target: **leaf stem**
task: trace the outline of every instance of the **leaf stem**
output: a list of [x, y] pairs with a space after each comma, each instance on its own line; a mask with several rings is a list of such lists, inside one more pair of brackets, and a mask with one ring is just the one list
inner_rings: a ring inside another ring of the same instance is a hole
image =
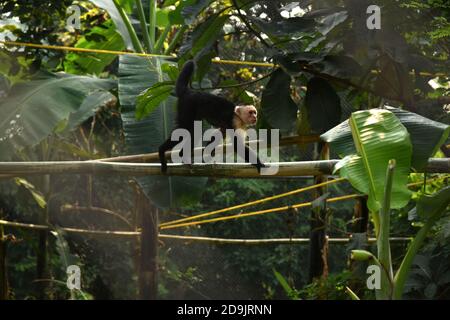
[[144, 50], [130, 21], [125, 11], [124, 10], [117, 1], [118, 0], [112, 0], [122, 19], [124, 23], [131, 38], [135, 52], [144, 53]]
[[156, 18], [157, 4], [156, 0], [150, 0], [149, 15], [149, 30], [150, 42], [151, 48], [153, 48], [155, 44], [155, 40], [156, 22]]
[[380, 220], [380, 224], [379, 233], [377, 237], [377, 242], [378, 258], [385, 271], [381, 277], [381, 289], [376, 291], [377, 298], [386, 299], [392, 298], [393, 276], [391, 256], [389, 240], [390, 222], [390, 207], [393, 177], [396, 164], [395, 160], [390, 160], [387, 167], [385, 188], [384, 191], [384, 196], [379, 216]]
[[187, 25], [183, 25], [176, 33], [173, 39], [169, 45], [169, 47], [165, 50], [164, 54], [168, 55], [169, 54], [170, 54], [181, 39], [184, 33], [188, 28], [188, 26]]
[[171, 30], [172, 29], [172, 25], [170, 24], [166, 26], [161, 34], [158, 38], [158, 40], [155, 45], [154, 52], [157, 53], [162, 53], [162, 49], [165, 39], [166, 41], [167, 36]]
[[148, 53], [152, 53], [152, 49], [153, 47], [151, 45], [149, 33], [148, 33], [146, 20], [143, 7], [142, 2], [141, 0], [135, 0], [136, 5], [140, 23], [143, 34], [144, 40], [145, 45]]

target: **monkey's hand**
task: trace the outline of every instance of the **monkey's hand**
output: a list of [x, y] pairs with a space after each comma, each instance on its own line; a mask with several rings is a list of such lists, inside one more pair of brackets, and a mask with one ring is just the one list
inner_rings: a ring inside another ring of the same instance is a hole
[[161, 171], [162, 173], [166, 173], [167, 171], [167, 161], [165, 157], [165, 153], [167, 149], [166, 145], [169, 141], [170, 144], [170, 142], [168, 139], [164, 144], [160, 146], [158, 151], [159, 155], [159, 158], [161, 166]]
[[263, 163], [262, 162], [258, 160], [258, 161], [255, 165], [256, 168], [259, 174], [261, 173], [261, 168], [269, 167]]
[[162, 161], [161, 164], [161, 171], [162, 173], [166, 173], [167, 171], [167, 163], [166, 161]]

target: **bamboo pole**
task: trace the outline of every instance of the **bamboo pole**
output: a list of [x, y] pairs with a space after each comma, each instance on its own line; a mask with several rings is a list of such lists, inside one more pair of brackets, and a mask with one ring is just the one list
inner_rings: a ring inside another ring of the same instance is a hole
[[[89, 230], [73, 228], [59, 228], [68, 233], [73, 233], [85, 235], [94, 235], [109, 236], [130, 237], [134, 237], [140, 235], [140, 232], [130, 231], [118, 231], [96, 230]], [[51, 231], [52, 229], [51, 227], [44, 225], [36, 224], [32, 224], [2, 220], [0, 220], [0, 225], [8, 226], [11, 227], [28, 229], [35, 230], [46, 230]]]
[[145, 195], [140, 194], [140, 202], [139, 206], [140, 210], [141, 225], [140, 248], [139, 281], [139, 299], [144, 300], [156, 300], [157, 296], [157, 269], [158, 247], [158, 209], [152, 205]]
[[[178, 164], [168, 164], [167, 176], [208, 176], [234, 178], [260, 178], [283, 177], [296, 177], [310, 175], [331, 174], [335, 165], [340, 160], [322, 160], [318, 161], [284, 162], [266, 164], [272, 166], [278, 166], [278, 174], [268, 176], [260, 175], [255, 168], [251, 164], [243, 163], [238, 163], [194, 164], [190, 165]], [[160, 168], [160, 164], [146, 163], [129, 163], [103, 162], [92, 160], [87, 161], [53, 161], [31, 162], [0, 162], [0, 175], [20, 176], [25, 175], [60, 174], [118, 174], [134, 176], [153, 175], [162, 175]], [[426, 170], [429, 173], [450, 173], [450, 158], [430, 158]]]
[[[162, 239], [168, 239], [198, 242], [207, 242], [221, 244], [261, 245], [268, 244], [305, 244], [310, 242], [309, 238], [285, 238], [263, 239], [233, 239], [209, 237], [176, 235], [170, 234], [159, 234], [158, 237]], [[141, 232], [137, 231], [133, 232], [123, 231], [111, 231], [89, 230], [70, 228], [59, 228], [68, 233], [75, 233], [89, 235], [105, 235], [121, 237], [133, 237], [140, 236]], [[52, 230], [48, 226], [0, 220], [0, 225], [16, 228], [23, 228], [33, 230]], [[343, 244], [347, 243], [352, 239], [351, 238], [329, 238], [327, 242], [339, 244]], [[400, 242], [411, 241], [413, 237], [391, 237], [390, 242]], [[376, 238], [369, 238], [367, 242], [372, 243], [376, 242]]]
[[[324, 199], [322, 204], [311, 208], [310, 217], [310, 226], [309, 265], [309, 282], [312, 282], [316, 278], [328, 278], [328, 264], [327, 219], [327, 211], [326, 200]], [[325, 160], [329, 159], [329, 149], [327, 144], [325, 143], [315, 156], [316, 160]], [[320, 187], [313, 190], [313, 196], [316, 200], [323, 196], [327, 191], [327, 185]], [[319, 174], [314, 177], [314, 184], [321, 184], [327, 180], [327, 176], [323, 174]], [[314, 146], [319, 150], [319, 146]]]
[[[250, 245], [266, 245], [271, 244], [275, 245], [288, 244], [308, 244], [311, 240], [308, 238], [285, 238], [263, 239], [236, 239], [218, 238], [210, 237], [192, 236], [188, 236], [165, 234], [159, 234], [159, 239], [182, 240], [188, 242], [203, 242], [217, 244], [227, 244]], [[341, 244], [346, 244], [350, 242], [352, 238], [328, 238], [328, 243]], [[392, 242], [408, 242], [413, 239], [410, 237], [393, 237], [389, 239]], [[368, 238], [368, 243], [376, 243], [376, 238]]]
[[[7, 300], [9, 296], [8, 280], [7, 275], [7, 266], [6, 262], [7, 252], [7, 247], [6, 238], [4, 234], [3, 226], [0, 226], [0, 300]], [[2, 212], [0, 210], [0, 216]]]
[[[38, 231], [38, 246], [36, 254], [36, 278], [37, 280], [50, 278], [49, 252], [48, 245], [49, 244], [48, 233], [44, 230]], [[48, 225], [50, 222], [49, 210], [50, 206], [49, 202], [51, 191], [51, 176], [47, 174], [40, 177], [42, 182], [41, 183], [42, 189], [44, 193], [47, 205], [40, 210], [39, 221], [41, 223], [44, 225]], [[37, 291], [37, 295], [39, 299], [51, 299], [49, 295], [50, 290], [52, 283], [44, 281], [39, 281], [35, 283]]]
[[[159, 162], [159, 155], [157, 151], [153, 153], [140, 154], [134, 155], [130, 155], [114, 157], [107, 158], [97, 159], [97, 161], [108, 162]], [[281, 146], [294, 145], [294, 144], [298, 145], [307, 144], [319, 141], [320, 137], [317, 135], [304, 135], [300, 136], [290, 136], [281, 138], [279, 145]], [[218, 146], [219, 150], [225, 147], [229, 147], [232, 145], [230, 144], [223, 144]], [[171, 151], [167, 151], [165, 154], [166, 159], [169, 159], [171, 155]], [[204, 147], [200, 147], [198, 148], [194, 148], [194, 152], [197, 150], [204, 150]], [[252, 140], [247, 143], [253, 143], [259, 140]]]
[[[359, 237], [364, 237], [365, 240], [369, 236], [367, 235], [369, 219], [369, 211], [367, 205], [367, 196], [355, 199], [353, 211], [352, 236]], [[347, 257], [347, 265], [352, 274], [352, 278], [350, 284], [354, 283], [356, 281], [353, 279], [361, 279], [366, 277], [367, 262], [356, 261], [350, 258], [350, 252], [348, 252]], [[367, 241], [356, 241], [357, 246], [353, 247], [353, 249], [369, 250]]]

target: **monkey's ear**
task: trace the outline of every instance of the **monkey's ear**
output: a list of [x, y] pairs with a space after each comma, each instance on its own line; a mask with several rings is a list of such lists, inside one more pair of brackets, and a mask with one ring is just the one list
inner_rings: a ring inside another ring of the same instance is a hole
[[236, 106], [234, 110], [235, 113], [240, 115], [241, 114], [241, 110], [242, 106]]

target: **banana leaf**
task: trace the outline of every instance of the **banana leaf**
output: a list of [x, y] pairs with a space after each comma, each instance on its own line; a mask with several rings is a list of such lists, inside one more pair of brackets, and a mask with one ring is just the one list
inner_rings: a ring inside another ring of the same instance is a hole
[[354, 112], [349, 119], [351, 130], [357, 153], [347, 156], [336, 165], [336, 170], [340, 170], [340, 175], [348, 179], [355, 189], [368, 195], [368, 207], [372, 212], [376, 212], [380, 209], [384, 196], [386, 169], [391, 158], [396, 160], [396, 168], [392, 183], [391, 208], [402, 208], [409, 201], [411, 194], [407, 187], [407, 181], [410, 170], [412, 147], [408, 132], [395, 115], [390, 111], [378, 109]]
[[81, 106], [91, 112], [84, 112], [71, 119], [70, 123], [73, 127], [81, 123], [93, 114], [97, 106], [105, 101], [96, 99], [86, 99], [94, 94], [104, 97], [103, 93], [109, 96], [106, 92], [116, 86], [116, 82], [112, 80], [101, 79], [82, 76], [78, 76], [61, 73], [55, 74], [42, 72], [31, 81], [20, 83], [12, 87], [7, 98], [0, 102], [0, 159], [9, 160], [15, 152], [19, 151], [26, 147], [34, 146], [53, 133], [62, 122], [67, 122], [70, 116], [80, 110]]
[[[423, 169], [427, 164], [428, 160], [446, 140], [449, 135], [450, 129], [449, 125], [434, 121], [414, 113], [389, 106], [386, 106], [386, 110], [391, 111], [408, 130], [413, 148], [412, 161], [412, 167], [418, 171]], [[321, 135], [322, 139], [330, 144], [331, 149], [341, 157], [356, 153], [356, 149], [352, 137], [348, 120], [340, 124], [332, 129]]]

